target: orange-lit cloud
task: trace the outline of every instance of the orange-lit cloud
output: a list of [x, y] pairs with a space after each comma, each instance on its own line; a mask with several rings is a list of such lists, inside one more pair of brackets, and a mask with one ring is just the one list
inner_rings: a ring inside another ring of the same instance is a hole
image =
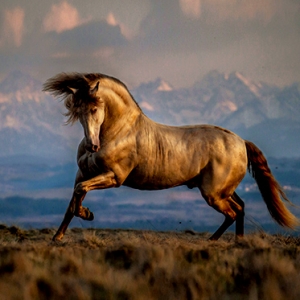
[[276, 12], [278, 5], [277, 1], [271, 0], [225, 0], [202, 0], [206, 12], [209, 16], [210, 20], [214, 21], [237, 20], [251, 20], [259, 18], [263, 20], [268, 21], [273, 17]]
[[199, 18], [201, 13], [201, 0], [179, 0], [180, 7], [182, 11], [186, 16], [194, 18]]
[[7, 42], [11, 42], [17, 47], [21, 47], [24, 31], [24, 20], [25, 14], [23, 9], [19, 7], [15, 8], [10, 10], [5, 10], [4, 15], [3, 33], [0, 43], [1, 45]]
[[50, 11], [46, 16], [43, 23], [43, 27], [46, 32], [51, 31], [55, 31], [58, 33], [68, 30], [72, 29], [82, 24], [83, 22], [81, 19], [77, 9], [65, 1], [64, 1], [59, 4], [53, 4]]
[[252, 20], [258, 18], [268, 21], [273, 17], [276, 12], [278, 8], [279, 1], [269, 0], [225, 0], [179, 0], [180, 7], [182, 12], [187, 16], [196, 19], [200, 18], [202, 16], [207, 16], [208, 21], [242, 20]]
[[111, 11], [107, 16], [106, 19], [106, 21], [109, 25], [114, 26], [119, 26], [122, 34], [126, 39], [131, 39], [134, 35], [132, 31], [123, 23], [118, 21], [115, 16]]

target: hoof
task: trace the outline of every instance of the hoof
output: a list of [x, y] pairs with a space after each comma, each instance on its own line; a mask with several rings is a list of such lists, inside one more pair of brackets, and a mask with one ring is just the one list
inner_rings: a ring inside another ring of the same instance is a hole
[[235, 240], [238, 241], [243, 240], [244, 236], [244, 234], [238, 234], [235, 236]]
[[88, 208], [82, 207], [81, 206], [80, 211], [78, 214], [74, 214], [84, 220], [90, 221], [94, 220], [94, 215]]
[[87, 208], [86, 216], [86, 220], [90, 221], [94, 220], [94, 216], [93, 212], [92, 212]]
[[61, 242], [63, 238], [64, 235], [60, 233], [57, 233], [53, 236], [52, 241], [55, 242]]

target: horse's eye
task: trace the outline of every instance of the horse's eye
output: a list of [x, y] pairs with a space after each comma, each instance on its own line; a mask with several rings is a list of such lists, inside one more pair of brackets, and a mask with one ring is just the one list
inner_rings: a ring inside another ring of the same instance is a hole
[[97, 108], [92, 108], [91, 111], [92, 114], [95, 114], [97, 112]]

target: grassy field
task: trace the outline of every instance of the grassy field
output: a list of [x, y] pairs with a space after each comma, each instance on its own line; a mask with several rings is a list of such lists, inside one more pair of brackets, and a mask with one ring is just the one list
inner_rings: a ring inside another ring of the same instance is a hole
[[219, 242], [208, 242], [208, 233], [180, 232], [166, 232], [90, 229], [69, 229], [62, 243], [53, 243], [51, 239], [56, 230], [51, 229], [33, 230], [23, 230], [19, 228], [0, 225], [0, 299], [161, 299], [165, 300], [172, 299], [247, 299], [251, 300], [258, 299], [300, 299], [300, 238], [259, 233], [249, 235], [235, 242], [234, 234], [226, 234]]

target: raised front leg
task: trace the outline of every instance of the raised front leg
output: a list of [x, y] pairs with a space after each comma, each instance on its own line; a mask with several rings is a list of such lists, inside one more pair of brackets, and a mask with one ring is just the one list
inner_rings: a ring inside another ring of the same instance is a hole
[[75, 187], [74, 193], [78, 194], [86, 193], [88, 192], [95, 189], [103, 189], [117, 186], [117, 183], [116, 178], [114, 172], [110, 171], [109, 172], [102, 174], [96, 176], [92, 178], [85, 181], [79, 182]]
[[117, 186], [117, 183], [115, 179], [115, 175], [112, 171], [104, 174], [99, 175], [93, 178], [82, 182], [77, 182], [79, 181], [78, 174], [77, 177], [76, 184], [74, 190], [73, 195], [63, 220], [58, 230], [52, 239], [55, 241], [61, 241], [74, 215], [81, 218], [85, 220], [93, 220], [94, 216], [92, 212], [90, 212], [88, 208], [82, 206], [82, 202], [84, 199], [88, 191], [96, 189], [103, 189]]
[[76, 194], [75, 200], [76, 198], [74, 215], [80, 217], [83, 219], [88, 220], [92, 220], [93, 218], [93, 213], [89, 211], [89, 209], [82, 206], [82, 202], [84, 198], [85, 197], [80, 195], [84, 195], [88, 192], [95, 189], [104, 189], [113, 187], [117, 186], [117, 183], [115, 179], [115, 175], [114, 173], [110, 171], [110, 172], [103, 174], [97, 176], [88, 180], [78, 183], [75, 188], [74, 193], [75, 194]]

